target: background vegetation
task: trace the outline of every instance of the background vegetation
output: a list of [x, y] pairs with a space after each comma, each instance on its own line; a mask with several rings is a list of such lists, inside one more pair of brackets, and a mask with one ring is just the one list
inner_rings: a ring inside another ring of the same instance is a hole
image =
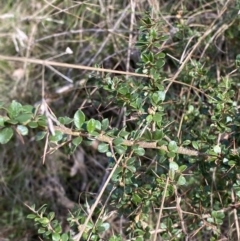
[[115, 240], [239, 240], [239, 198], [240, 194], [239, 167], [239, 69], [239, 2], [234, 0], [222, 1], [163, 0], [155, 1], [56, 1], [9, 1], [0, 2], [0, 98], [1, 102], [0, 125], [0, 149], [0, 240]]

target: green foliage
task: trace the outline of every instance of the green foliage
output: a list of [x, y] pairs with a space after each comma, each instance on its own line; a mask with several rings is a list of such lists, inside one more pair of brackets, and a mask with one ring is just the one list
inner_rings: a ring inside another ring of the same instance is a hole
[[19, 103], [15, 101], [11, 101], [13, 102], [7, 107], [5, 107], [1, 106], [0, 108], [5, 111], [6, 115], [0, 117], [1, 127], [2, 127], [0, 131], [0, 142], [1, 144], [5, 144], [9, 142], [13, 136], [14, 131], [13, 130], [13, 126], [17, 126], [16, 127], [19, 133], [20, 134], [24, 136], [28, 134], [29, 127], [31, 129], [37, 128], [46, 127], [47, 122], [46, 121], [46, 117], [43, 115], [38, 115], [37, 113], [37, 109], [29, 105], [25, 105], [23, 106]]
[[[31, 129], [35, 134], [35, 140], [48, 139], [49, 145], [64, 146], [67, 153], [73, 153], [83, 141], [98, 141], [98, 152], [106, 154], [109, 159], [109, 167], [112, 171], [110, 175], [111, 179], [106, 188], [111, 194], [108, 200], [109, 206], [102, 211], [98, 202], [96, 206], [91, 202], [91, 209], [86, 200], [87, 215], [80, 208], [69, 216], [68, 221], [71, 227], [76, 227], [81, 234], [82, 240], [101, 240], [101, 234], [108, 231], [111, 225], [103, 219], [103, 212], [114, 211], [126, 219], [127, 224], [123, 229], [125, 240], [149, 240], [156, 231], [162, 230], [155, 236], [164, 240], [183, 240], [187, 235], [191, 237], [195, 235], [195, 230], [211, 227], [212, 235], [211, 240], [217, 240], [220, 236], [220, 228], [225, 217], [224, 209], [229, 207], [234, 196], [235, 203], [239, 201], [240, 195], [240, 184], [238, 179], [239, 169], [239, 144], [238, 129], [240, 125], [240, 121], [235, 89], [239, 86], [235, 79], [229, 75], [221, 78], [219, 82], [213, 77], [208, 59], [187, 61], [182, 68], [182, 72], [177, 76], [181, 81], [167, 80], [164, 68], [167, 58], [162, 47], [165, 41], [169, 40], [169, 35], [162, 31], [163, 23], [152, 18], [148, 12], [143, 17], [137, 46], [141, 54], [141, 60], [138, 66], [137, 73], [145, 74], [143, 78], [129, 77], [125, 79], [121, 77], [107, 75], [103, 77], [99, 90], [107, 93], [107, 97], [102, 104], [106, 104], [113, 100], [119, 108], [125, 107], [125, 113], [127, 117], [137, 112], [136, 120], [122, 128], [110, 126], [111, 120], [106, 118], [100, 121], [96, 118], [88, 118], [82, 110], [77, 110], [72, 117], [60, 117], [56, 120], [39, 113], [38, 109], [28, 105], [22, 105], [15, 100], [8, 106], [0, 105], [4, 114], [0, 116], [0, 144], [6, 144], [13, 138], [14, 134], [22, 136], [29, 135]], [[28, 215], [28, 219], [33, 219], [38, 229], [38, 233], [42, 235], [45, 240], [62, 241], [73, 240], [71, 233], [63, 231], [59, 221], [55, 217], [53, 212], [46, 214], [46, 205], [37, 210], [33, 207], [29, 207], [32, 213]], [[178, 26], [180, 31], [176, 37], [185, 39], [191, 33], [191, 29], [182, 23]], [[122, 240], [119, 235], [111, 234], [109, 240], [114, 241]], [[187, 94], [182, 90], [178, 94], [179, 88], [176, 84], [188, 88]], [[237, 69], [239, 64], [239, 55], [236, 60]], [[71, 129], [67, 126], [72, 124]], [[88, 211], [95, 207], [92, 212]]]
[[62, 228], [58, 220], [54, 219], [55, 217], [55, 213], [51, 212], [47, 215], [45, 215], [46, 209], [46, 205], [41, 206], [38, 210], [35, 210], [35, 206], [29, 207], [29, 209], [34, 213], [28, 215], [27, 218], [32, 219], [34, 220], [35, 224], [38, 228], [38, 234], [42, 235], [45, 240], [60, 241], [73, 241], [72, 237], [71, 239], [70, 237], [70, 233], [64, 233], [62, 232]]

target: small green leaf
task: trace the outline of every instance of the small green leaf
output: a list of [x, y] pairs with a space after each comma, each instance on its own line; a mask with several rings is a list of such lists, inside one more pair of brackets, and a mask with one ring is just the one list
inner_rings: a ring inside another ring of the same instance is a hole
[[53, 233], [52, 236], [52, 241], [59, 241], [60, 239], [60, 235], [57, 233]]
[[119, 145], [123, 143], [124, 139], [119, 137], [118, 137], [114, 139], [113, 142], [114, 145]]
[[14, 100], [13, 100], [9, 107], [8, 108], [8, 114], [11, 120], [12, 119], [13, 119], [17, 117], [20, 113], [22, 109], [22, 105]]
[[49, 220], [53, 220], [55, 216], [55, 213], [54, 212], [50, 212], [48, 215]]
[[74, 120], [66, 116], [64, 117], [60, 117], [58, 118], [59, 122], [63, 125], [67, 125], [71, 123], [71, 122]]
[[178, 172], [182, 172], [181, 173], [187, 169], [187, 166], [185, 165], [181, 165], [178, 170], [180, 171]]
[[15, 119], [8, 119], [4, 122], [14, 125], [15, 125], [19, 122]]
[[164, 134], [162, 130], [157, 130], [152, 133], [153, 139], [153, 140], [157, 140], [157, 141], [161, 140], [164, 136]]
[[185, 146], [189, 145], [191, 142], [190, 140], [186, 140], [184, 141], [183, 141], [182, 145]]
[[0, 131], [0, 144], [5, 144], [9, 142], [13, 135], [13, 131], [12, 128], [5, 128], [1, 130]]
[[57, 143], [62, 140], [63, 136], [63, 133], [60, 131], [55, 131], [55, 135], [51, 135], [50, 138], [49, 138], [51, 142], [56, 143]]
[[146, 153], [145, 152], [144, 148], [140, 147], [135, 148], [133, 149], [135, 154], [137, 154], [138, 156], [142, 156]]
[[216, 219], [223, 219], [225, 216], [226, 215], [222, 212], [212, 211], [211, 216]]
[[37, 128], [38, 127], [38, 123], [34, 121], [30, 121], [27, 125], [31, 128]]
[[33, 204], [29, 207], [31, 207], [31, 209], [35, 211], [36, 206], [37, 205]]
[[109, 120], [107, 119], [103, 119], [102, 122], [102, 130], [105, 131], [109, 128]]
[[159, 69], [160, 69], [165, 65], [165, 61], [163, 59], [159, 59], [156, 63], [156, 67]]
[[34, 116], [31, 114], [22, 114], [18, 115], [15, 119], [20, 123], [25, 125], [32, 120], [30, 119]]
[[213, 148], [214, 152], [217, 154], [221, 153], [221, 147], [219, 145], [215, 145]]
[[98, 151], [101, 153], [106, 153], [107, 152], [109, 148], [109, 144], [104, 143], [100, 143], [98, 146]]
[[95, 120], [95, 129], [99, 131], [101, 130], [101, 122], [97, 120]]
[[229, 161], [228, 164], [229, 166], [233, 166], [237, 164], [236, 163], [235, 161]]
[[74, 123], [77, 128], [77, 129], [81, 129], [82, 126], [85, 121], [85, 114], [80, 110], [78, 110], [74, 115]]
[[45, 216], [44, 218], [40, 218], [39, 221], [41, 224], [47, 224], [51, 221], [47, 218]]
[[177, 183], [179, 185], [185, 185], [186, 184], [186, 180], [184, 176], [182, 175], [180, 175], [178, 180]]
[[154, 104], [157, 104], [159, 101], [159, 97], [157, 93], [155, 92], [152, 96], [152, 100]]
[[34, 107], [31, 105], [24, 105], [23, 107], [22, 105], [22, 110], [20, 110], [24, 113], [34, 114]]
[[76, 147], [77, 145], [78, 147], [79, 143], [80, 145], [83, 139], [81, 136], [79, 137], [77, 137], [72, 140], [72, 142]]
[[99, 232], [103, 232], [108, 230], [110, 228], [110, 224], [108, 223], [103, 223], [97, 227], [97, 229]]
[[46, 136], [47, 132], [45, 131], [40, 131], [42, 132], [38, 132], [35, 137], [36, 139], [36, 141], [40, 141], [41, 140]]
[[68, 241], [69, 239], [68, 234], [67, 233], [63, 233], [61, 236], [61, 241]]
[[43, 228], [39, 228], [38, 230], [38, 234], [42, 234], [46, 232], [47, 231]]
[[49, 230], [45, 232], [44, 235], [47, 236], [48, 236], [52, 233], [51, 230]]
[[137, 172], [136, 171], [136, 167], [131, 165], [132, 166], [127, 166], [128, 169], [133, 173]]
[[164, 101], [165, 99], [165, 95], [166, 97], [165, 91], [158, 91], [157, 93], [159, 97], [159, 101]]
[[176, 154], [177, 153], [172, 152], [168, 152], [167, 155], [167, 157], [171, 158], [175, 158]]
[[163, 114], [158, 112], [154, 114], [153, 117], [153, 121], [158, 122], [160, 122], [161, 124]]
[[94, 132], [94, 131], [96, 128], [96, 121], [94, 119], [90, 119], [87, 123], [87, 131], [90, 133]]
[[121, 167], [117, 167], [114, 173], [113, 174], [111, 179], [115, 182], [117, 182], [119, 180], [122, 173], [122, 168]]
[[169, 167], [170, 169], [175, 171], [178, 170], [179, 167], [177, 163], [172, 161], [169, 163]]
[[61, 233], [62, 232], [62, 228], [58, 221], [57, 220], [53, 220], [52, 223], [54, 227], [55, 232], [57, 233]]
[[210, 223], [214, 223], [214, 218], [210, 217], [206, 219], [208, 220], [207, 221]]
[[132, 196], [132, 200], [135, 205], [137, 205], [142, 202], [142, 200], [140, 196], [136, 194], [133, 194]]
[[192, 145], [194, 149], [199, 150], [199, 143], [196, 141], [192, 141]]
[[165, 54], [162, 52], [159, 53], [155, 55], [157, 56], [155, 57], [160, 58], [165, 58]]
[[[144, 237], [140, 236], [139, 236], [134, 240], [137, 241], [144, 241], [146, 239]], [[142, 230], [142, 232], [143, 232], [143, 231]]]
[[27, 127], [22, 125], [18, 125], [17, 128], [17, 129], [21, 134], [22, 135], [24, 136], [28, 134], [28, 128]]
[[119, 134], [119, 136], [120, 136], [126, 139], [128, 138], [129, 132], [125, 131], [126, 130], [121, 130]]
[[153, 119], [153, 115], [148, 115], [146, 118], [147, 123], [151, 123]]
[[142, 139], [143, 137], [145, 141], [150, 141], [153, 139], [152, 135], [152, 131], [148, 129], [146, 129], [143, 134], [142, 137]]
[[47, 120], [45, 116], [41, 116], [39, 117], [37, 122], [39, 126], [44, 127], [48, 126], [47, 125]]
[[26, 218], [33, 219], [37, 216], [34, 214], [30, 214], [26, 216], [28, 217]]
[[119, 146], [114, 146], [114, 148], [118, 154], [122, 155], [123, 154], [127, 151], [127, 146], [117, 145]]
[[117, 90], [120, 94], [125, 95], [129, 92], [129, 88], [127, 86], [123, 86], [121, 87]]
[[163, 140], [161, 140], [157, 142], [158, 146], [168, 145], [168, 142], [162, 139]]
[[168, 149], [170, 152], [177, 153], [178, 149], [177, 143], [174, 141], [170, 141], [168, 145]]

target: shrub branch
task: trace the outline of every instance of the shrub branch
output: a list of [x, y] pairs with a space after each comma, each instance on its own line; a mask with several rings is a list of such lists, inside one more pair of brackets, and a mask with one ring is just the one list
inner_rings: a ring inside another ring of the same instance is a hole
[[[128, 146], [132, 146], [137, 145], [140, 147], [147, 149], [157, 149], [162, 150], [168, 152], [168, 147], [165, 145], [158, 146], [157, 141], [150, 142], [142, 141], [136, 141], [124, 140], [122, 144], [123, 145]], [[86, 133], [84, 133], [80, 131], [73, 131], [70, 129], [62, 125], [58, 126], [55, 126], [54, 129], [60, 131], [65, 134], [67, 134], [73, 136], [81, 136], [91, 138], [93, 138], [92, 136]], [[194, 150], [189, 149], [184, 147], [179, 146], [177, 150], [178, 155], [179, 154], [182, 154], [190, 156], [195, 156], [208, 157], [208, 154]], [[113, 143], [114, 138], [108, 136], [103, 134], [99, 134], [99, 136], [95, 137], [97, 141], [104, 142], [111, 144]]]

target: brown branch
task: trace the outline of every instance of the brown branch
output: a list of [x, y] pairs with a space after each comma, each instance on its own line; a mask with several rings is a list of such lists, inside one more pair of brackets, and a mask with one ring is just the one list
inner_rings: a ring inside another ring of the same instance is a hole
[[11, 61], [24, 62], [28, 63], [37, 64], [45, 66], [56, 66], [60, 67], [78, 69], [92, 71], [106, 72], [109, 73], [121, 74], [125, 75], [143, 77], [150, 77], [148, 76], [149, 75], [132, 72], [121, 71], [109, 69], [100, 68], [87, 66], [75, 64], [62, 63], [60, 62], [45, 60], [30, 58], [21, 57], [9, 56], [0, 55], [0, 59], [3, 60]]
[[[133, 72], [120, 71], [116, 70], [101, 68], [87, 66], [76, 64], [71, 64], [46, 60], [37, 59], [31, 58], [20, 57], [12, 56], [0, 55], [0, 60], [13, 61], [28, 63], [36, 64], [46, 66], [55, 66], [67, 68], [78, 69], [92, 71], [104, 72], [108, 73], [112, 73], [130, 76], [142, 77], [147, 78], [151, 78], [151, 76], [144, 74], [137, 73]], [[193, 89], [203, 94], [207, 97], [212, 99], [214, 98], [206, 94], [201, 90], [197, 88], [196, 87], [180, 81], [175, 80], [176, 78], [174, 77], [172, 78], [163, 80], [172, 83], [176, 83]]]
[[[124, 140], [122, 143], [122, 145], [129, 146], [137, 145], [140, 147], [148, 149], [155, 149], [162, 150], [168, 152], [169, 152], [167, 146], [165, 145], [158, 146], [157, 141], [150, 142], [142, 141], [136, 141]], [[55, 130], [61, 131], [62, 133], [67, 134], [73, 136], [81, 136], [86, 137], [93, 138], [91, 135], [84, 133], [80, 131], [72, 131], [71, 129], [64, 127], [66, 126], [60, 125], [62, 126], [54, 126]], [[208, 154], [200, 152], [195, 150], [191, 150], [180, 146], [177, 151], [178, 154], [182, 154], [190, 156], [197, 156], [208, 157]], [[99, 134], [99, 136], [95, 137], [97, 141], [104, 142], [111, 144], [113, 142], [114, 138], [107, 136], [103, 134]]]

